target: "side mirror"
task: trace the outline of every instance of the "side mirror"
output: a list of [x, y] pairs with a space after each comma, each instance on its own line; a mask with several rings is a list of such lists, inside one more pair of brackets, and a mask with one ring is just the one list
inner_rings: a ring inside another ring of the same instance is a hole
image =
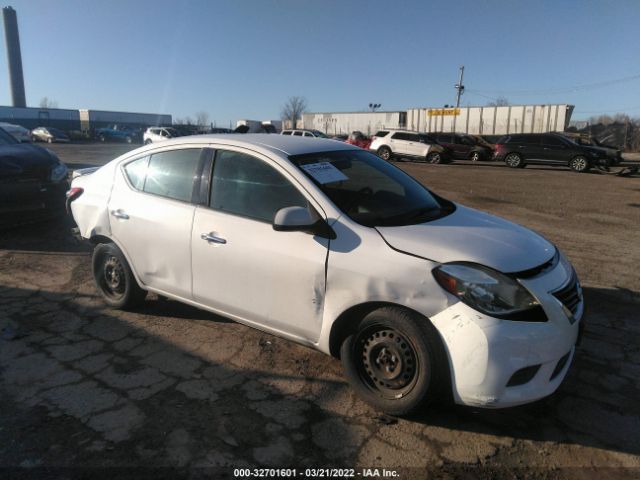
[[276, 212], [273, 223], [273, 229], [276, 231], [288, 232], [293, 231], [300, 231], [331, 239], [337, 238], [332, 228], [323, 220], [306, 208], [298, 206], [284, 207]]

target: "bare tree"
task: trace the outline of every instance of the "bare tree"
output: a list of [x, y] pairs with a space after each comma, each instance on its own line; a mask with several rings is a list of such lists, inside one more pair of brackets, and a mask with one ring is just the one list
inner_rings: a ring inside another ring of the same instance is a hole
[[208, 112], [200, 111], [195, 114], [195, 121], [196, 125], [200, 127], [204, 127], [208, 126], [209, 122], [209, 116]]
[[293, 96], [288, 99], [283, 108], [281, 114], [281, 118], [286, 122], [290, 122], [291, 128], [296, 128], [298, 120], [302, 118], [302, 114], [307, 110], [307, 102], [305, 98], [300, 96]]
[[40, 100], [39, 107], [42, 108], [46, 109], [51, 108], [58, 108], [58, 102], [45, 96]]
[[494, 101], [487, 103], [487, 106], [492, 106], [496, 107], [505, 106], [509, 106], [510, 104], [509, 100], [506, 98], [501, 96], [501, 97], [496, 98], [495, 101]]

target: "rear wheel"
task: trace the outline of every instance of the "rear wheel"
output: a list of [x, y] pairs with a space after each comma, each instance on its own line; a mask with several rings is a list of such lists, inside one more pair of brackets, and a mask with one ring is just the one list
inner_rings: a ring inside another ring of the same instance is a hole
[[106, 137], [103, 135], [101, 135], [97, 138], [99, 138], [99, 141], [104, 143], [106, 141]]
[[442, 155], [440, 152], [432, 152], [428, 154], [426, 158], [428, 163], [434, 164], [438, 164], [442, 163], [443, 160]]
[[146, 139], [148, 140], [145, 140], [144, 144], [147, 145], [151, 144], [152, 142], [152, 140], [150, 139]]
[[385, 146], [381, 146], [377, 151], [378, 156], [384, 160], [390, 160], [392, 156], [392, 153], [389, 147]]
[[356, 331], [345, 339], [341, 348], [341, 357], [345, 373], [355, 391], [365, 400], [376, 408], [393, 415], [405, 415], [419, 408], [440, 395], [445, 384], [443, 372], [447, 371], [443, 361], [443, 349], [437, 332], [427, 319], [420, 317], [412, 312], [396, 307], [384, 307], [369, 313], [359, 324]]
[[569, 161], [569, 166], [574, 172], [581, 173], [589, 171], [590, 165], [588, 159], [584, 156], [580, 155], [573, 158]]
[[512, 168], [523, 168], [525, 165], [520, 155], [516, 153], [510, 153], [506, 155], [505, 160], [506, 165]]
[[148, 293], [139, 286], [123, 254], [118, 247], [113, 244], [99, 244], [94, 250], [92, 259], [94, 279], [98, 290], [107, 304], [112, 307], [120, 309], [132, 308], [142, 302]]
[[475, 151], [470, 153], [470, 160], [475, 162], [481, 160], [481, 157], [479, 152]]

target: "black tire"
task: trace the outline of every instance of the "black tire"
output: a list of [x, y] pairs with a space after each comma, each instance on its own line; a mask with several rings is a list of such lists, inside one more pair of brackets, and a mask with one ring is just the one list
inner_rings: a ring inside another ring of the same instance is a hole
[[152, 140], [151, 139], [147, 139], [144, 143], [144, 145], [148, 145], [152, 143]]
[[472, 151], [470, 154], [469, 159], [474, 162], [480, 161], [481, 160], [481, 156], [480, 152], [476, 151]]
[[350, 334], [343, 342], [341, 348], [341, 358], [345, 374], [354, 390], [366, 401], [374, 407], [390, 415], [406, 415], [424, 406], [431, 401], [441, 397], [449, 384], [446, 356], [438, 333], [428, 320], [410, 311], [396, 307], [384, 307], [367, 314], [359, 324], [355, 333]]
[[391, 160], [392, 156], [393, 156], [392, 152], [389, 147], [385, 146], [381, 146], [377, 151], [377, 155], [384, 160], [388, 161]]
[[124, 256], [118, 247], [111, 243], [97, 245], [94, 250], [92, 259], [93, 275], [98, 290], [107, 304], [113, 308], [122, 309], [129, 309], [141, 303], [147, 295], [147, 291], [140, 288]]
[[578, 173], [583, 173], [589, 171], [591, 166], [589, 161], [586, 157], [582, 155], [578, 155], [570, 160], [568, 165], [571, 170]]
[[505, 157], [505, 164], [508, 166], [512, 168], [524, 168], [525, 164], [521, 156], [517, 153], [511, 152], [512, 153], [508, 153]]
[[97, 138], [99, 138], [99, 141], [103, 143], [106, 142], [106, 137], [103, 135], [101, 135]]
[[435, 164], [439, 164], [443, 163], [443, 159], [442, 154], [441, 152], [432, 152], [427, 155], [426, 160], [428, 163]]

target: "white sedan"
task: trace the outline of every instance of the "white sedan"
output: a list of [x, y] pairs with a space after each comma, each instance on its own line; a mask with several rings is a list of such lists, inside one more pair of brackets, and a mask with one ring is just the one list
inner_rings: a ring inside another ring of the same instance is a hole
[[328, 140], [257, 134], [186, 137], [140, 148], [74, 179], [67, 198], [81, 235], [95, 244], [93, 270], [98, 290], [110, 306], [125, 309], [141, 302], [149, 290], [340, 357], [347, 377], [360, 396], [381, 410], [397, 415], [412, 412], [439, 395], [452, 396], [456, 403], [497, 408], [530, 402], [554, 393], [566, 375], [574, 355], [583, 309], [582, 291], [573, 267], [554, 245], [526, 228], [443, 199], [394, 166], [363, 149]]

